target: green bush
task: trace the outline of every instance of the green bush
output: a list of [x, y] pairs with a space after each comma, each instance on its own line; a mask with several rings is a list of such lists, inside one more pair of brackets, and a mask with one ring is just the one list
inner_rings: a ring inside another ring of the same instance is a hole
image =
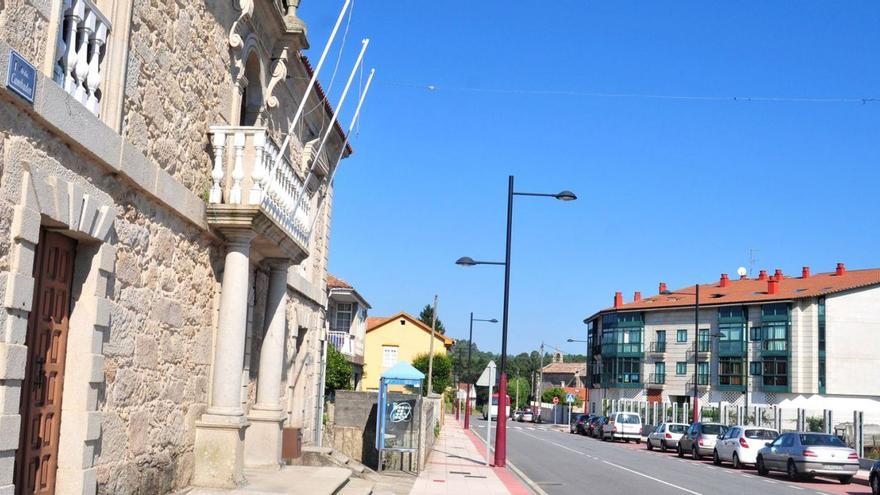
[[807, 430], [811, 432], [820, 432], [824, 431], [824, 418], [820, 417], [812, 416], [806, 418]]
[[327, 350], [326, 376], [325, 383], [325, 394], [337, 390], [351, 390], [352, 370], [351, 366], [347, 361], [343, 355], [332, 345], [328, 345]]
[[[432, 384], [433, 392], [441, 394], [450, 386], [451, 379], [452, 361], [446, 354], [435, 354], [433, 361], [433, 371]], [[415, 368], [427, 375], [429, 364], [429, 357], [427, 353], [416, 355], [412, 363]], [[423, 384], [423, 393], [427, 396], [427, 377]]]

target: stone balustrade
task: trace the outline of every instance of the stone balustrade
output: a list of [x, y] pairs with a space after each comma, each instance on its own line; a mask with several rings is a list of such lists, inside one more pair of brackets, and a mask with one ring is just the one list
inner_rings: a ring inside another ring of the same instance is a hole
[[303, 194], [303, 182], [286, 156], [280, 160], [276, 160], [279, 154], [279, 145], [269, 136], [266, 127], [211, 126], [210, 131], [214, 157], [212, 173], [212, 186], [209, 197], [209, 204], [246, 205], [257, 206], [289, 236], [304, 246], [308, 245], [308, 230], [310, 225], [311, 199], [309, 194]]
[[91, 0], [64, 0], [62, 11], [62, 27], [60, 31], [56, 51], [55, 80], [74, 98], [79, 101], [92, 113], [99, 116], [102, 91], [103, 67], [111, 24]]

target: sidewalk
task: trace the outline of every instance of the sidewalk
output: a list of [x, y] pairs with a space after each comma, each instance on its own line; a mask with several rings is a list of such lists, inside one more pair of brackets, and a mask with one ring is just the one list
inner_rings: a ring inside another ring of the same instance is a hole
[[531, 493], [513, 473], [504, 468], [497, 468], [485, 465], [486, 454], [485, 447], [474, 434], [463, 429], [462, 424], [455, 420], [454, 415], [448, 415], [440, 435], [435, 444], [425, 468], [420, 474], [410, 493], [412, 495], [460, 495], [472, 493], [483, 495], [527, 495]]

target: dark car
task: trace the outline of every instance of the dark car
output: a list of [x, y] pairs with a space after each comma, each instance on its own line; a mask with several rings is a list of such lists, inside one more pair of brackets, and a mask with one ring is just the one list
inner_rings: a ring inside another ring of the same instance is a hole
[[591, 415], [589, 420], [586, 426], [586, 435], [592, 437], [596, 436], [595, 433], [598, 427], [598, 423], [602, 416], [596, 415]]
[[586, 434], [586, 425], [589, 419], [589, 415], [585, 414], [578, 414], [572, 418], [570, 425], [570, 433]]
[[691, 425], [679, 441], [677, 451], [679, 457], [683, 457], [685, 453], [690, 453], [694, 460], [700, 460], [703, 455], [712, 455], [717, 438], [723, 435], [727, 431], [728, 427], [719, 423], [710, 423], [696, 422]]
[[609, 423], [609, 418], [605, 416], [599, 416], [590, 424], [590, 428], [589, 432], [591, 437], [598, 438], [602, 438], [603, 429]]
[[873, 465], [870, 472], [869, 480], [873, 495], [880, 495], [880, 461], [876, 461]]

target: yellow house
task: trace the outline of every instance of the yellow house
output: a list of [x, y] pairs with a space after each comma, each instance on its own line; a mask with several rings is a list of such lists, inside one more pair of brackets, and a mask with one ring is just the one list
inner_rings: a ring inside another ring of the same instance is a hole
[[[361, 384], [365, 390], [378, 390], [381, 374], [399, 362], [404, 361], [411, 363], [418, 354], [428, 353], [431, 342], [431, 327], [424, 324], [404, 311], [390, 317], [368, 317], [365, 341], [364, 362], [364, 376]], [[452, 339], [438, 333], [434, 337], [434, 354], [446, 354], [449, 347], [454, 343]]]

